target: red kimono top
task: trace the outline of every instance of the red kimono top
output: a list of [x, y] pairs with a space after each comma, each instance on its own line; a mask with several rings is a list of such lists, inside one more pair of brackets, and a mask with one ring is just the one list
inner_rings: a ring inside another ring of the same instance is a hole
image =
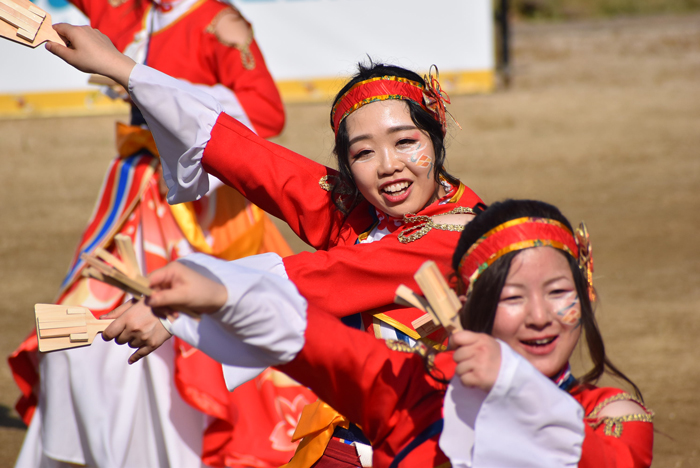
[[[319, 397], [362, 428], [374, 446], [374, 467], [436, 467], [449, 466], [449, 461], [438, 445], [443, 402], [447, 386], [437, 381], [426, 372], [425, 358], [415, 352], [399, 352], [390, 348], [398, 347], [396, 343], [380, 341], [344, 326], [327, 314], [309, 312], [305, 339], [305, 345], [295, 359], [279, 368], [296, 380], [311, 387]], [[580, 467], [647, 467], [651, 465], [653, 438], [652, 413], [616, 418], [600, 418], [596, 416], [602, 407], [613, 401], [633, 398], [621, 390], [613, 388], [579, 387], [573, 393], [574, 398], [584, 406], [586, 427]], [[453, 376], [455, 367], [451, 352], [438, 353], [432, 362], [432, 374], [448, 380]]]
[[[200, 0], [170, 25], [151, 34], [148, 48], [147, 65], [176, 78], [187, 80], [191, 83], [212, 86], [221, 84], [233, 91], [257, 132], [264, 139], [280, 133], [284, 125], [284, 109], [278, 90], [267, 68], [261, 52], [254, 39], [247, 45], [230, 46], [222, 43], [214, 33], [214, 26], [219, 16], [232, 8], [229, 4], [213, 0]], [[145, 28], [146, 17], [154, 4], [147, 0], [71, 0], [90, 20], [90, 25], [109, 37], [121, 52], [134, 40], [134, 36]]]
[[[451, 259], [463, 226], [439, 224], [439, 214], [466, 212], [482, 200], [463, 184], [451, 189], [447, 195], [419, 212], [412, 223], [372, 243], [358, 243], [358, 239], [377, 223], [375, 207], [363, 200], [345, 216], [333, 203], [331, 191], [337, 172], [280, 146], [260, 138], [234, 119], [222, 113], [213, 128], [202, 158], [202, 165], [205, 170], [238, 190], [247, 198], [267, 212], [285, 221], [300, 238], [318, 250], [314, 252], [304, 252], [284, 258], [285, 271], [309, 303], [309, 308], [321, 310], [340, 317], [366, 311], [414, 339], [421, 338], [410, 323], [424, 314], [416, 309], [401, 307], [393, 303], [396, 289], [402, 283], [418, 291], [413, 275], [428, 257], [433, 259], [446, 277], [451, 271]], [[375, 333], [371, 317], [363, 326], [371, 333]]]

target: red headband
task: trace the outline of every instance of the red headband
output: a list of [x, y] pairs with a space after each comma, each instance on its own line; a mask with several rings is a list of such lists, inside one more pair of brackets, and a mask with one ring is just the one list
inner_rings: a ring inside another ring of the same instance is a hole
[[437, 79], [431, 72], [425, 79], [425, 86], [419, 82], [396, 76], [385, 76], [372, 78], [357, 83], [340, 97], [331, 112], [331, 125], [336, 135], [340, 123], [353, 112], [365, 105], [376, 101], [393, 100], [405, 100], [414, 102], [433, 115], [436, 120], [442, 125], [443, 137], [446, 132], [446, 114], [445, 103], [450, 103], [449, 96], [443, 92]]
[[474, 283], [483, 272], [500, 257], [508, 253], [533, 247], [548, 246], [553, 247], [568, 253], [574, 258], [579, 259], [579, 246], [571, 231], [564, 225], [556, 220], [545, 218], [523, 217], [506, 222], [496, 227], [485, 234], [469, 248], [460, 262], [459, 271], [465, 285], [469, 285], [469, 293]]

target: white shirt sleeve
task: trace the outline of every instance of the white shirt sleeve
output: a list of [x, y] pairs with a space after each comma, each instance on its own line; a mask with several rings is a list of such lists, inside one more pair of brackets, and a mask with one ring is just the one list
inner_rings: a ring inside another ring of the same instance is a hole
[[209, 177], [202, 167], [201, 162], [204, 149], [211, 136], [211, 131], [219, 115], [224, 109], [214, 96], [196, 86], [184, 81], [176, 79], [144, 65], [138, 64], [132, 70], [129, 81], [129, 92], [133, 101], [141, 111], [155, 139], [159, 152], [163, 169], [163, 177], [169, 189], [167, 199], [170, 204], [174, 204], [198, 199], [205, 195], [209, 189]]
[[303, 347], [306, 324], [306, 300], [300, 295], [292, 282], [287, 279], [281, 257], [275, 254], [266, 254], [248, 257], [231, 263], [202, 254], [193, 254], [178, 261], [213, 280], [220, 282], [227, 288], [228, 300], [222, 309], [211, 315], [203, 315], [199, 321], [182, 315], [170, 325], [174, 334], [224, 365], [224, 373], [230, 390], [259, 374], [267, 367], [290, 362]]
[[578, 467], [584, 437], [583, 408], [567, 393], [558, 388], [555, 384], [504, 343], [499, 341], [501, 348], [501, 366], [496, 383], [488, 394], [479, 389], [464, 387], [456, 375], [451, 381], [444, 402], [444, 428], [438, 443], [455, 468], [474, 467], [484, 468], [529, 467]]

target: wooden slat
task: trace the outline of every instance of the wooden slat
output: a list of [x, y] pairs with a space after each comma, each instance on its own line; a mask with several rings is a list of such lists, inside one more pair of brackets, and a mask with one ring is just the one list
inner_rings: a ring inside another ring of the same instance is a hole
[[417, 294], [412, 290], [408, 287], [402, 284], [397, 289], [395, 293], [395, 297], [394, 302], [398, 304], [404, 305], [409, 307], [413, 307], [423, 311], [423, 312], [427, 312], [427, 308], [428, 304], [426, 300]]
[[17, 28], [16, 34], [21, 37], [29, 41], [33, 41], [37, 34], [42, 23], [43, 19], [25, 8], [9, 0], [0, 0], [0, 18], [9, 24]]
[[459, 319], [459, 312], [461, 308], [461, 303], [455, 293], [448, 285], [438, 268], [435, 262], [429, 260], [424, 263], [414, 276], [414, 277], [424, 294], [436, 318], [449, 333], [462, 329]]
[[62, 336], [68, 336], [73, 333], [85, 333], [87, 330], [87, 326], [83, 326], [79, 327], [68, 327], [52, 329], [39, 329], [39, 338], [48, 338]]
[[39, 16], [23, 6], [16, 3], [10, 0], [0, 0], [0, 9], [9, 13], [14, 17], [18, 19], [22, 22], [30, 26], [31, 29], [37, 29], [41, 26], [42, 21], [45, 16]]
[[119, 254], [127, 270], [125, 274], [131, 278], [134, 278], [141, 275], [141, 273], [131, 239], [127, 236], [122, 234], [117, 234], [114, 238]]
[[128, 276], [131, 276], [127, 267], [123, 262], [113, 255], [104, 249], [100, 247], [95, 249], [95, 255], [101, 259], [115, 268]]
[[31, 3], [29, 0], [0, 0], [0, 22], [0, 38], [5, 38], [20, 44], [34, 48], [47, 41], [51, 41], [63, 44], [64, 42], [53, 28], [50, 15]]
[[69, 338], [70, 338], [71, 342], [88, 342], [90, 338], [89, 334], [86, 332], [84, 333], [76, 333], [70, 334]]
[[45, 320], [40, 317], [39, 320], [39, 329], [44, 330], [61, 328], [72, 327], [86, 327], [86, 322], [84, 317], [81, 319], [75, 319], [70, 316], [66, 315], [67, 320]]

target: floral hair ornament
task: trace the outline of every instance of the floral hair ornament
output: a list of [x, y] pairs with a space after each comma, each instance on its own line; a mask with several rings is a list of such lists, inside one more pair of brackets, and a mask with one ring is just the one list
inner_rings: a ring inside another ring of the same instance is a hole
[[579, 249], [578, 263], [579, 267], [583, 272], [587, 280], [589, 297], [591, 302], [594, 303], [597, 297], [593, 284], [593, 275], [594, 269], [591, 244], [587, 228], [584, 222], [581, 222], [579, 226], [575, 231], [575, 239]]
[[595, 299], [592, 284], [592, 261], [590, 244], [587, 231], [584, 224], [577, 231], [576, 236], [561, 222], [548, 218], [525, 217], [511, 220], [492, 229], [485, 234], [474, 243], [463, 256], [459, 265], [459, 272], [464, 283], [468, 287], [467, 296], [471, 293], [474, 283], [485, 270], [502, 256], [508, 253], [534, 247], [549, 246], [564, 251], [579, 261], [579, 267], [586, 273], [591, 301]]
[[[424, 75], [424, 80], [426, 84], [423, 96], [424, 107], [431, 111], [435, 116], [437, 121], [441, 124], [443, 137], [446, 133], [447, 127], [447, 121], [446, 116], [449, 115], [451, 119], [461, 130], [463, 128], [446, 109], [445, 103], [450, 104], [452, 103], [447, 93], [443, 91], [439, 82], [439, 71], [436, 65], [433, 64], [430, 68], [428, 75]], [[432, 73], [434, 68], [435, 74]]]
[[[445, 103], [450, 103], [449, 97], [441, 88], [437, 78], [437, 68], [433, 64], [430, 70], [429, 74], [425, 76], [425, 84], [405, 78], [389, 75], [372, 78], [356, 83], [338, 99], [331, 112], [331, 126], [336, 134], [340, 124], [345, 118], [363, 106], [377, 101], [394, 100], [401, 100], [412, 101], [428, 112], [434, 115], [435, 120], [441, 124], [443, 136], [446, 132], [446, 114]], [[435, 67], [436, 75], [432, 73], [432, 67]]]

